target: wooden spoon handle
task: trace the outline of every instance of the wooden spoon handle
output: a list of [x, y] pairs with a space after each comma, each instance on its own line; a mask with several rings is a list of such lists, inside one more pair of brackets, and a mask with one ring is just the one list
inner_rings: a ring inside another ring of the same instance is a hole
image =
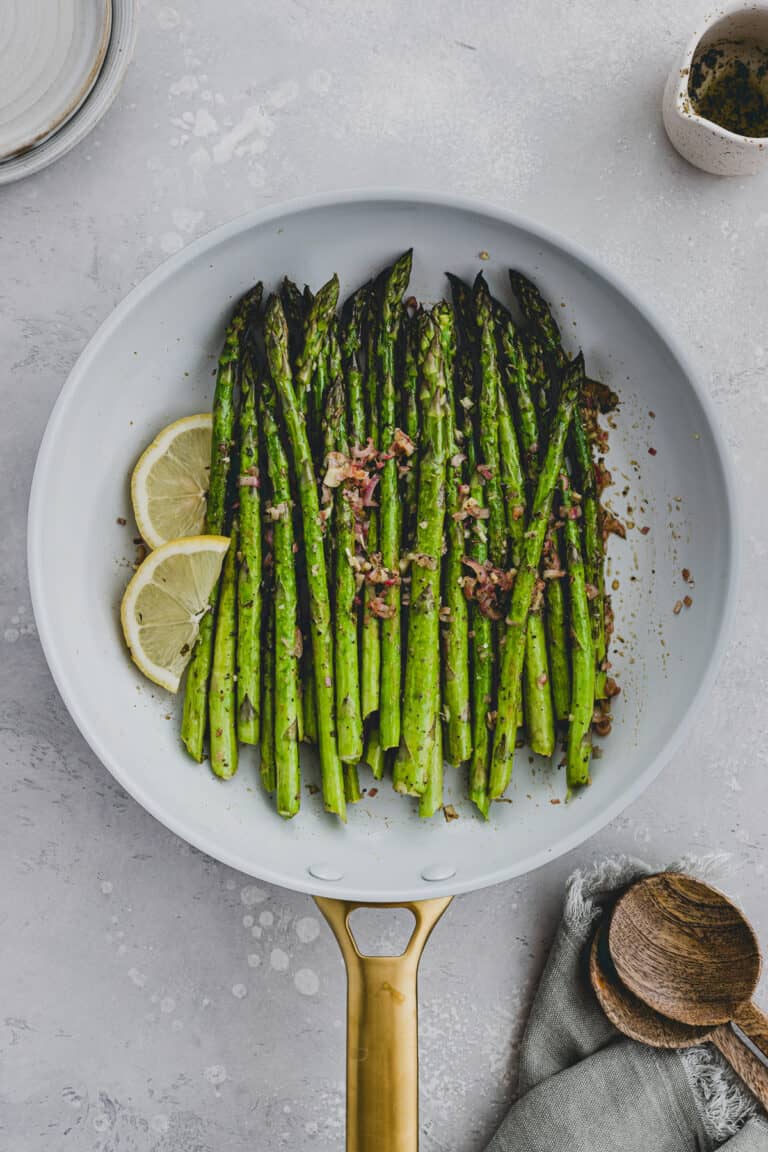
[[762, 1053], [765, 1064], [768, 1069], [768, 1016], [751, 1001], [740, 1009], [734, 1018], [734, 1022], [746, 1035], [754, 1046]]
[[766, 1028], [768, 1020], [758, 1009], [753, 1009], [762, 1023], [763, 1033], [759, 1043], [751, 1026], [748, 1031], [741, 1022], [742, 1014], [739, 1014], [738, 1028], [766, 1055], [761, 1059], [730, 1024], [719, 1026], [711, 1035], [712, 1041], [737, 1074], [748, 1087], [764, 1108], [768, 1109], [768, 1032]]

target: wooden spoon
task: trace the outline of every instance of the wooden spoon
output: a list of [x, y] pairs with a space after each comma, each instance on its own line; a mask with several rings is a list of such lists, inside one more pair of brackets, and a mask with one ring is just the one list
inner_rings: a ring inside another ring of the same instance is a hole
[[599, 1003], [608, 1018], [621, 1033], [648, 1046], [669, 1049], [679, 1049], [711, 1041], [766, 1109], [768, 1109], [768, 1069], [742, 1042], [728, 1023], [712, 1029], [678, 1022], [660, 1014], [633, 995], [620, 981], [610, 954], [607, 924], [601, 924], [594, 938], [590, 953], [590, 978]]
[[616, 904], [609, 928], [609, 950], [619, 978], [626, 988], [652, 1009], [673, 1020], [710, 1029], [733, 1022], [738, 1040], [768, 1068], [768, 1018], [751, 1000], [760, 976], [761, 959], [758, 941], [750, 924], [730, 900], [711, 886], [687, 876], [667, 873], [643, 879], [628, 889]]

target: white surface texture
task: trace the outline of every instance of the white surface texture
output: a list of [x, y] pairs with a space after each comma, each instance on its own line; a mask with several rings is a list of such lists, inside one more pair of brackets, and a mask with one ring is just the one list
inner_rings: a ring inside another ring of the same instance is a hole
[[702, 2], [566, 6], [547, 0], [505, 6], [492, 2], [266, 4], [229, 0], [144, 4], [135, 59], [116, 103], [89, 140], [55, 166], [2, 192], [0, 315], [5, 420], [0, 428], [2, 554], [0, 558], [0, 742], [6, 791], [0, 822], [3, 867], [0, 1044], [0, 1144], [35, 1152], [58, 1147], [84, 1152], [328, 1151], [343, 1147], [343, 976], [335, 945], [309, 899], [253, 881], [188, 848], [127, 798], [83, 743], [56, 693], [35, 635], [25, 569], [25, 513], [36, 451], [54, 400], [83, 345], [132, 285], [190, 239], [255, 207], [309, 191], [392, 183], [480, 196], [570, 236], [616, 271], [663, 313], [710, 391], [734, 457], [747, 526], [741, 597], [731, 643], [715, 691], [684, 749], [641, 799], [587, 845], [526, 878], [456, 900], [431, 940], [422, 965], [422, 1144], [427, 1152], [481, 1149], [514, 1090], [516, 1051], [525, 1009], [555, 925], [566, 873], [608, 851], [629, 851], [658, 864], [687, 852], [728, 851], [732, 858], [720, 885], [740, 899], [764, 940], [768, 940], [765, 722], [765, 519], [768, 343], [764, 275], [768, 223], [764, 181], [712, 178], [686, 165], [669, 146], [660, 119], [661, 90], [670, 65], [708, 10]]

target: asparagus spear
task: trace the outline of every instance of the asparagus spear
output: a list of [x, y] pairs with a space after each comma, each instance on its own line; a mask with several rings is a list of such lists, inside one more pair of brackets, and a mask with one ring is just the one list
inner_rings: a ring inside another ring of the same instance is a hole
[[[488, 787], [488, 775], [490, 744], [489, 715], [492, 705], [494, 660], [493, 631], [490, 619], [481, 612], [476, 601], [470, 607], [472, 670], [472, 753], [469, 776], [469, 797], [486, 819], [489, 810]], [[484, 508], [484, 486], [476, 467], [477, 459], [473, 421], [468, 419], [464, 444], [467, 457], [470, 496], [480, 509]], [[476, 518], [471, 525], [468, 550], [470, 558], [480, 565], [485, 565], [488, 558], [487, 534], [483, 518]], [[462, 396], [465, 404], [471, 405], [473, 394], [472, 366], [468, 349], [464, 349], [459, 368]]]
[[[396, 413], [395, 353], [401, 317], [401, 300], [409, 279], [412, 265], [412, 250], [408, 250], [394, 264], [383, 280], [376, 351], [380, 374], [380, 427], [381, 445], [390, 455], [383, 466], [380, 484], [379, 542], [383, 566], [391, 573], [399, 574], [401, 515], [398, 487], [397, 461], [389, 451], [394, 441]], [[402, 653], [401, 648], [400, 595], [399, 585], [394, 579], [381, 595], [388, 611], [381, 623], [381, 684], [379, 710], [379, 727], [381, 744], [384, 750], [399, 747], [401, 725], [400, 702]]]
[[323, 784], [324, 803], [327, 809], [346, 819], [343, 774], [336, 741], [333, 648], [331, 630], [331, 616], [324, 548], [324, 537], [320, 514], [318, 491], [305, 422], [298, 403], [289, 361], [287, 327], [280, 299], [272, 295], [267, 306], [265, 326], [266, 348], [273, 380], [280, 399], [291, 448], [301, 507], [305, 555], [310, 603], [311, 632], [314, 663], [319, 755]]
[[570, 592], [573, 680], [570, 722], [568, 730], [566, 758], [568, 788], [588, 784], [592, 744], [591, 734], [594, 704], [595, 663], [580, 526], [574, 514], [579, 506], [574, 503], [568, 478], [564, 475], [561, 479]]
[[212, 770], [220, 778], [229, 779], [236, 773], [238, 762], [238, 748], [236, 724], [236, 582], [238, 524], [234, 523], [229, 547], [221, 575], [209, 691], [210, 757]]
[[361, 448], [366, 440], [366, 425], [364, 381], [361, 359], [363, 344], [363, 328], [371, 283], [367, 283], [351, 295], [345, 303], [342, 312], [340, 331], [340, 341], [348, 410], [348, 424], [349, 438], [353, 448]]
[[[336, 706], [338, 730], [338, 745], [340, 758], [348, 767], [345, 771], [349, 779], [349, 794], [359, 793], [359, 785], [355, 784], [358, 765], [363, 753], [363, 732], [360, 697], [358, 650], [357, 592], [355, 574], [352, 564], [355, 552], [355, 529], [353, 513], [343, 483], [333, 491], [333, 533], [335, 549], [335, 571], [334, 576], [335, 608]], [[326, 415], [333, 450], [346, 457], [349, 453], [344, 384], [339, 346], [334, 326], [330, 331], [329, 384]]]
[[[570, 660], [566, 601], [562, 577], [554, 577], [546, 581], [546, 622], [552, 695], [555, 717], [558, 723], [565, 723], [570, 713], [570, 695], [571, 691]], [[560, 532], [555, 523], [551, 524], [545, 547], [545, 564], [554, 572], [561, 572], [561, 555]]]
[[438, 320], [425, 312], [419, 320], [421, 381], [420, 394], [422, 428], [419, 461], [418, 513], [412, 574], [403, 701], [402, 734], [393, 774], [395, 790], [420, 796], [427, 791], [435, 760], [435, 746], [439, 730], [440, 690], [439, 629], [440, 567], [444, 527], [447, 448], [447, 383]]
[[[335, 314], [339, 288], [338, 279], [335, 275], [314, 295], [306, 285], [302, 294], [303, 310], [303, 324], [301, 334], [297, 341], [299, 349], [293, 362], [295, 394], [299, 408], [304, 416], [308, 441], [311, 447], [313, 463], [318, 464], [320, 433], [316, 393], [324, 389], [325, 373], [323, 353], [329, 326]], [[313, 745], [318, 743], [317, 703], [315, 683], [314, 652], [310, 638], [311, 628], [311, 610], [304, 592], [300, 603], [301, 617], [306, 634], [301, 666], [302, 727], [304, 739]]]
[[543, 547], [558, 476], [562, 467], [565, 444], [583, 376], [583, 358], [579, 355], [564, 377], [544, 461], [538, 480], [526, 531], [522, 558], [513, 589], [502, 653], [496, 727], [491, 765], [489, 795], [494, 799], [502, 796], [510, 780], [515, 747], [517, 719], [528, 616], [536, 584]]
[[[303, 648], [300, 665], [298, 721], [300, 742], [306, 740], [311, 743], [316, 743], [316, 721], [314, 703], [311, 643], [309, 636], [309, 608], [306, 588], [303, 581], [299, 588], [299, 617], [303, 640]], [[307, 285], [302, 292], [296, 283], [285, 277], [280, 291], [280, 295], [289, 329], [289, 345], [291, 365], [295, 373], [298, 360], [304, 347], [304, 327], [315, 297]], [[296, 395], [306, 419], [310, 417], [308, 393], [304, 390]], [[296, 508], [294, 514], [295, 536], [300, 535], [300, 516]]]
[[[378, 716], [369, 720], [378, 712], [380, 700], [380, 673], [381, 665], [379, 621], [371, 609], [371, 604], [377, 593], [372, 584], [366, 582], [363, 591], [363, 611], [361, 645], [361, 702], [363, 719], [368, 722], [369, 735], [376, 731], [375, 741], [371, 748], [371, 758], [366, 754], [366, 759], [373, 771], [373, 763], [379, 763], [379, 754], [382, 750], [378, 736]], [[367, 435], [376, 450], [381, 446], [380, 436], [378, 378], [376, 355], [376, 317], [375, 292], [372, 287], [368, 293], [365, 319], [366, 339], [365, 397], [367, 413]], [[368, 557], [376, 557], [379, 545], [379, 517], [377, 508], [370, 508], [366, 545]]]
[[[567, 722], [570, 711], [570, 644], [568, 634], [566, 601], [564, 585], [560, 578], [547, 579], [545, 591], [546, 607], [546, 623], [553, 705], [556, 719], [560, 723]], [[541, 345], [535, 335], [529, 335], [525, 349], [521, 349], [521, 356], [526, 365], [532, 401], [535, 409], [540, 432], [548, 423], [552, 373], [547, 370]], [[556, 518], [553, 518], [545, 545], [544, 566], [555, 572], [561, 571], [562, 541]]]
[[[542, 756], [551, 757], [555, 747], [555, 736], [546, 633], [543, 615], [543, 584], [539, 579], [533, 598], [527, 626], [524, 672], [524, 708], [526, 728], [531, 749]], [[522, 492], [527, 486], [532, 493], [535, 489], [538, 473], [539, 430], [536, 410], [530, 391], [524, 353], [510, 316], [501, 318], [500, 328], [505, 374], [515, 392], [519, 420], [520, 442], [525, 471], [525, 479], [516, 478]], [[512, 562], [519, 563], [520, 549], [518, 545]], [[519, 518], [514, 525], [523, 525], [523, 521]], [[506, 422], [500, 419], [500, 429]], [[517, 543], [513, 536], [513, 549]]]
[[457, 426], [457, 412], [454, 393], [454, 374], [456, 347], [454, 313], [448, 304], [442, 302], [432, 312], [439, 329], [446, 379], [446, 455], [448, 460], [446, 486], [446, 530], [447, 546], [444, 567], [443, 601], [447, 617], [441, 625], [443, 660], [443, 710], [447, 717], [448, 762], [458, 766], [468, 760], [472, 750], [469, 669], [468, 605], [463, 592], [462, 559], [464, 552], [464, 525], [457, 515], [461, 511], [464, 455], [459, 440], [464, 438]]
[[[582, 491], [582, 510], [584, 521], [585, 568], [587, 582], [598, 590], [590, 602], [590, 617], [596, 663], [596, 695], [599, 700], [605, 698], [607, 649], [605, 623], [604, 547], [600, 521], [600, 504], [594, 464], [581, 409], [579, 406], [574, 416], [572, 433], [580, 486]], [[536, 286], [520, 273], [510, 271], [510, 280], [527, 320], [532, 324], [544, 348], [558, 371], [563, 372], [567, 363], [567, 358], [563, 349], [558, 325], [549, 307]]]
[[[479, 441], [480, 463], [486, 473], [486, 503], [489, 513], [488, 521], [489, 551], [491, 562], [498, 567], [505, 567], [507, 560], [507, 527], [500, 475], [501, 460], [500, 453], [501, 421], [500, 417], [501, 383], [497, 354], [492, 299], [483, 278], [478, 276], [473, 292], [478, 340], [480, 372], [479, 407]], [[522, 518], [517, 509], [521, 508], [522, 492], [516, 491], [512, 474], [514, 468], [512, 438], [508, 434], [505, 438], [505, 471], [510, 486], [506, 494], [506, 502], [511, 504], [510, 522], [516, 525]], [[504, 431], [509, 432], [508, 422]]]
[[[400, 395], [400, 426], [414, 444], [418, 444], [419, 432], [418, 386], [418, 331], [417, 316], [412, 316], [404, 309], [401, 330], [403, 350], [403, 368]], [[414, 532], [417, 503], [417, 491], [418, 475], [416, 465], [412, 460], [402, 478], [403, 524], [402, 536], [404, 541], [411, 541]]]
[[273, 536], [273, 626], [274, 726], [273, 733], [278, 813], [287, 819], [298, 813], [300, 801], [299, 734], [298, 730], [299, 680], [298, 660], [301, 647], [301, 635], [298, 625], [298, 605], [295, 564], [293, 520], [288, 460], [276, 423], [276, 398], [272, 381], [265, 381], [262, 390], [262, 420], [271, 490], [271, 504], [268, 510]]
[[586, 582], [598, 592], [589, 602], [589, 611], [593, 650], [595, 659], [595, 698], [606, 699], [606, 686], [607, 674], [605, 666], [607, 655], [605, 612], [604, 545], [600, 519], [600, 504], [594, 464], [581, 412], [572, 429], [575, 462], [582, 496], [582, 511], [584, 526], [584, 554]]
[[[205, 533], [222, 535], [227, 527], [227, 497], [233, 439], [235, 412], [234, 398], [242, 337], [247, 315], [261, 301], [262, 287], [259, 283], [238, 303], [226, 333], [224, 345], [219, 359], [213, 409], [212, 450], [209, 490], [205, 524]], [[212, 592], [208, 610], [201, 620], [198, 637], [188, 668], [180, 736], [190, 755], [198, 762], [202, 761], [207, 718], [207, 697], [212, 658], [214, 625], [213, 616], [218, 597], [218, 585]]]
[[438, 722], [436, 726], [435, 737], [431, 753], [431, 762], [427, 775], [427, 785], [425, 791], [419, 798], [419, 817], [425, 819], [430, 818], [442, 809], [443, 803], [444, 758], [442, 725]]
[[261, 695], [262, 588], [262, 554], [260, 486], [255, 387], [253, 355], [250, 349], [244, 360], [241, 384], [239, 486], [239, 565], [237, 591], [237, 733], [241, 743], [254, 745], [259, 744]]

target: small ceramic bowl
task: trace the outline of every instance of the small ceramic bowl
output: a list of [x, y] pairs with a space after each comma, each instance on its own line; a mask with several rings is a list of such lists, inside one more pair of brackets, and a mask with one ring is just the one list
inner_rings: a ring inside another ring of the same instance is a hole
[[710, 173], [720, 175], [744, 175], [757, 173], [768, 165], [768, 137], [741, 135], [698, 113], [689, 88], [692, 68], [708, 50], [724, 45], [730, 47], [735, 55], [757, 51], [768, 53], [768, 3], [750, 3], [725, 10], [707, 21], [692, 38], [668, 78], [663, 99], [663, 118], [666, 130], [674, 147], [690, 163]]

